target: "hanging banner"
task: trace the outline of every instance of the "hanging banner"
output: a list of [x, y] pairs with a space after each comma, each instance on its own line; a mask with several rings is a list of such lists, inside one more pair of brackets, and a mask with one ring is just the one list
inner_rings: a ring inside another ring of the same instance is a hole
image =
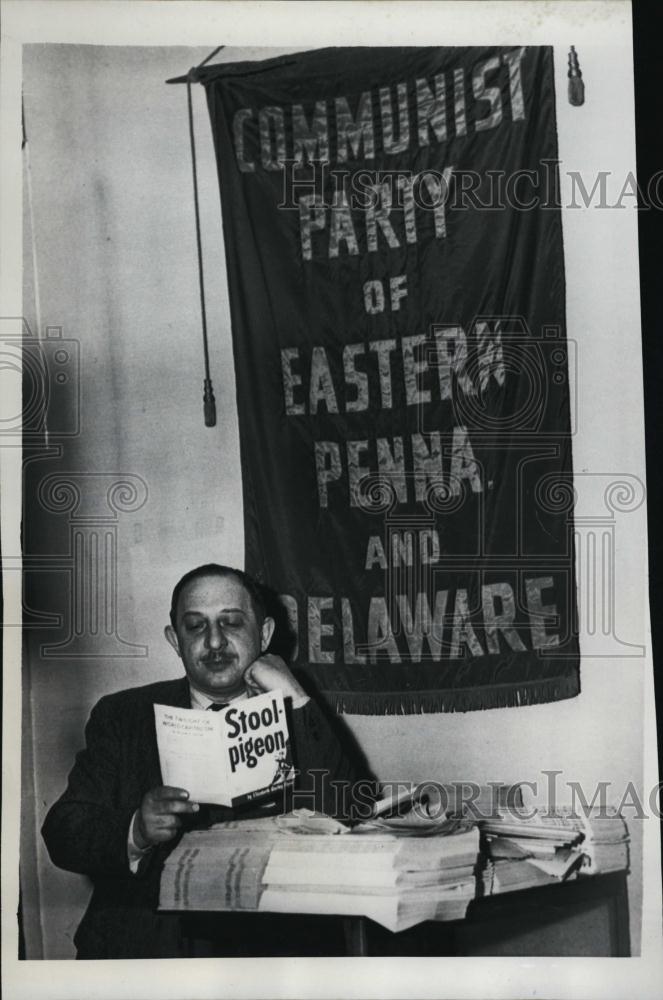
[[579, 691], [573, 548], [569, 372], [572, 356], [565, 332], [565, 296], [552, 55], [551, 48], [359, 48], [312, 51], [260, 62], [206, 67], [198, 75], [206, 88], [219, 169], [237, 383], [246, 539], [246, 568], [281, 594], [297, 643], [293, 660], [337, 709], [359, 713], [457, 711], [529, 704], [574, 696]]

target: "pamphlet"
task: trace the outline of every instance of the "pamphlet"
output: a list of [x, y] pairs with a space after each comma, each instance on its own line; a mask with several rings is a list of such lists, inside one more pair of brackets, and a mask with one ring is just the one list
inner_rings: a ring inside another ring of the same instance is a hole
[[261, 695], [232, 703], [219, 712], [193, 710], [161, 705], [154, 705], [157, 741], [163, 782], [167, 785], [187, 789], [191, 801], [226, 806], [234, 806], [274, 792], [294, 780], [284, 702], [281, 691], [271, 691]]

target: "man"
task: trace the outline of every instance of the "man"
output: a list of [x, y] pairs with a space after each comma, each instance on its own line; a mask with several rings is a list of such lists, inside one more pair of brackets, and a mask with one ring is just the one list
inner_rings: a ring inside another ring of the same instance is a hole
[[[160, 875], [166, 858], [186, 828], [236, 816], [232, 810], [192, 803], [187, 790], [162, 785], [152, 707], [157, 704], [204, 709], [280, 688], [288, 706], [293, 755], [300, 789], [310, 787], [311, 795], [296, 802], [337, 814], [339, 800], [330, 781], [311, 781], [313, 771], [326, 772], [332, 781], [352, 783], [358, 775], [319, 707], [309, 698], [281, 657], [267, 653], [276, 623], [267, 615], [260, 588], [244, 572], [211, 563], [188, 572], [173, 590], [170, 622], [164, 635], [183, 662], [186, 677], [107, 695], [93, 708], [86, 730], [86, 747], [77, 756], [64, 793], [48, 812], [42, 831], [52, 861], [61, 868], [88, 875], [95, 884], [91, 902], [75, 937], [79, 958], [178, 957], [191, 952], [191, 940], [208, 937], [201, 953], [250, 954], [271, 954], [269, 946], [246, 943], [247, 935], [264, 932], [268, 918], [239, 915], [231, 926], [227, 918], [187, 923], [177, 915], [157, 912]], [[284, 811], [283, 797], [272, 811]]]

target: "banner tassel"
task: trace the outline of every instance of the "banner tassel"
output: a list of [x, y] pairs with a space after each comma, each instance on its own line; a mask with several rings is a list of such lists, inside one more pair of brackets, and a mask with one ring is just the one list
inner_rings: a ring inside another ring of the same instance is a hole
[[400, 715], [466, 712], [502, 708], [513, 708], [552, 702], [574, 697], [579, 693], [578, 680], [574, 674], [547, 679], [513, 684], [486, 685], [476, 688], [445, 689], [440, 691], [412, 692], [321, 692], [324, 699], [338, 714], [367, 715]]

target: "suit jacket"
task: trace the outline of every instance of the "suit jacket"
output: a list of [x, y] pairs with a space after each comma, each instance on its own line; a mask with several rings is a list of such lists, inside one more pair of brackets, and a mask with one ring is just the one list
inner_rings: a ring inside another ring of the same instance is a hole
[[[127, 853], [128, 826], [146, 791], [162, 784], [157, 745], [153, 707], [155, 703], [180, 707], [191, 707], [187, 677], [173, 681], [165, 681], [104, 696], [93, 708], [86, 729], [86, 746], [77, 755], [65, 792], [50, 809], [41, 830], [52, 861], [61, 868], [90, 876], [94, 887], [90, 903], [74, 938], [79, 958], [180, 957], [187, 953], [183, 923], [179, 915], [157, 912], [160, 876], [164, 861], [180, 838], [154, 848], [142, 862], [136, 875], [130, 871]], [[300, 772], [295, 788], [305, 785], [313, 770], [326, 769], [333, 780], [353, 782], [359, 774], [319, 707], [313, 701], [289, 714], [294, 763]], [[334, 814], [340, 812], [328, 785], [318, 782], [310, 801], [295, 801]], [[215, 806], [211, 812], [205, 808], [189, 822], [191, 826], [234, 816], [233, 811]]]

